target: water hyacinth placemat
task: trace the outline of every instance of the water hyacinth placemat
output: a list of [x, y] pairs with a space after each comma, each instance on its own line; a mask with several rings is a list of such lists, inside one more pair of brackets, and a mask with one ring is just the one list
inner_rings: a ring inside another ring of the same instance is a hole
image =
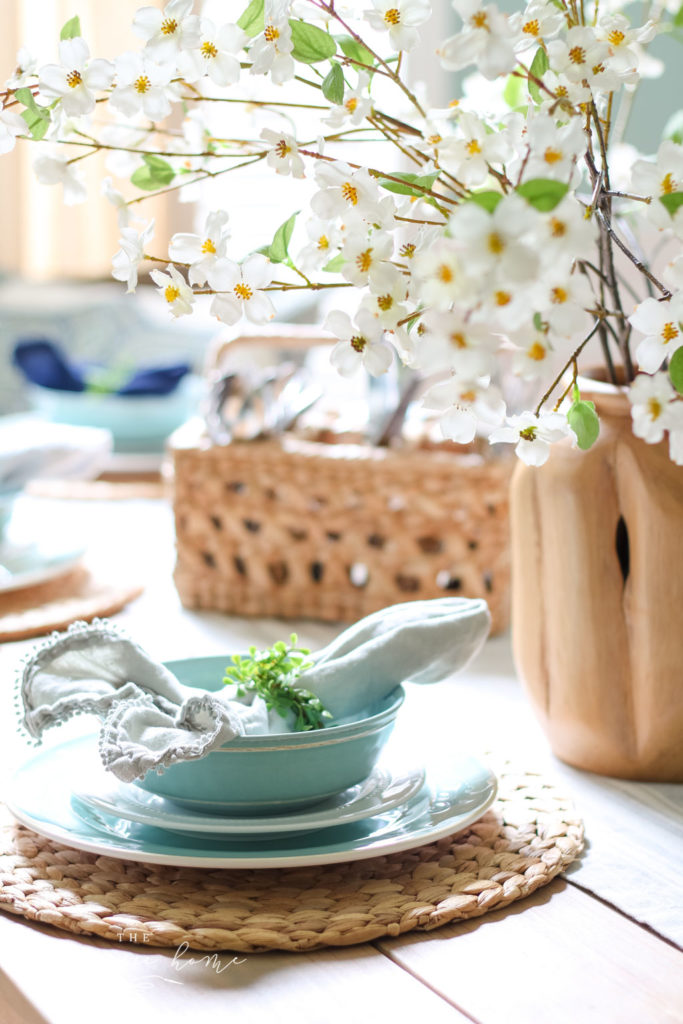
[[155, 866], [77, 851], [44, 838], [13, 822], [5, 810], [0, 829], [0, 909], [77, 934], [142, 945], [173, 948], [187, 942], [188, 948], [209, 951], [261, 952], [269, 950], [306, 951], [333, 946], [346, 946], [413, 931], [426, 931], [502, 908], [547, 884], [579, 856], [583, 845], [583, 825], [570, 800], [539, 774], [521, 771], [506, 763], [493, 765], [499, 777], [499, 795], [489, 811], [468, 829], [416, 849], [354, 862], [288, 869], [224, 870]]

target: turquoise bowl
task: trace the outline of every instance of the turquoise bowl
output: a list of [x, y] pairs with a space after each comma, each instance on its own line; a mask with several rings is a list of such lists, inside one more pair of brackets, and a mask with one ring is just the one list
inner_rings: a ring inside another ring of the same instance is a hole
[[[135, 784], [181, 806], [207, 813], [243, 816], [288, 813], [318, 803], [360, 782], [370, 774], [393, 728], [396, 715], [404, 699], [404, 689], [399, 686], [365, 717], [312, 731], [239, 737], [201, 759], [172, 765], [161, 774], [150, 772]], [[223, 690], [222, 678], [230, 656], [167, 661], [165, 666], [185, 685], [211, 691]]]

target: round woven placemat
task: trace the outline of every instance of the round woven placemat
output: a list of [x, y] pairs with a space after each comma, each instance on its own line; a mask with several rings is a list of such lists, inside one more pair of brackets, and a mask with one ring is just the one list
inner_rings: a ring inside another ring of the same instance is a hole
[[182, 943], [195, 950], [253, 952], [270, 950], [307, 951], [328, 946], [345, 946], [413, 931], [428, 931], [455, 921], [476, 917], [519, 900], [546, 884], [578, 857], [583, 845], [583, 826], [570, 801], [538, 774], [516, 771], [508, 764], [498, 766], [499, 794], [493, 806], [479, 821], [463, 831], [417, 849], [366, 860], [314, 867], [258, 870], [219, 870], [157, 866], [97, 856], [57, 844], [11, 822], [0, 828], [0, 908], [74, 933], [149, 946], [177, 947]]

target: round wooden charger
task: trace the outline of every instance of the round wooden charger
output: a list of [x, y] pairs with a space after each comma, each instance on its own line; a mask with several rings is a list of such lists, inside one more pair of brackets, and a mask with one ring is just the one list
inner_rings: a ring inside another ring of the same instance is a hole
[[74, 933], [147, 946], [177, 947], [182, 943], [202, 951], [259, 952], [269, 950], [307, 951], [328, 946], [345, 946], [413, 931], [429, 931], [452, 922], [476, 917], [525, 897], [554, 878], [581, 853], [584, 829], [570, 802], [538, 774], [517, 772], [507, 763], [499, 771], [499, 795], [494, 805], [478, 822], [461, 832], [414, 850], [366, 860], [314, 867], [256, 870], [173, 868], [97, 856], [54, 843], [19, 825], [9, 823], [0, 829], [0, 909]]
[[79, 565], [45, 582], [0, 594], [0, 642], [21, 640], [67, 629], [70, 624], [76, 621], [90, 621], [97, 617], [106, 617], [116, 613], [142, 593], [143, 587], [137, 583], [115, 581], [100, 578], [84, 566]]

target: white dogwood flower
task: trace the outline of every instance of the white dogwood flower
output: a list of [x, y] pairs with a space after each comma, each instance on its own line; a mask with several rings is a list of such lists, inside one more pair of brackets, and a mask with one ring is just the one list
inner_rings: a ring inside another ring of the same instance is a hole
[[347, 164], [340, 162], [319, 161], [316, 165], [314, 172], [316, 180], [321, 190], [314, 194], [310, 202], [312, 210], [324, 220], [332, 220], [339, 216], [354, 215], [371, 223], [382, 223], [383, 217], [378, 186], [366, 169], [353, 171]]
[[531, 152], [525, 171], [525, 178], [529, 180], [535, 178], [553, 179], [568, 182], [581, 174], [576, 169], [577, 162], [585, 150], [585, 139], [584, 128], [580, 118], [571, 118], [568, 123], [558, 126], [555, 117], [542, 114], [533, 118], [528, 126], [527, 139]]
[[445, 70], [459, 70], [474, 64], [485, 78], [492, 80], [502, 74], [512, 72], [516, 63], [514, 47], [516, 41], [512, 26], [507, 17], [493, 4], [484, 5], [478, 0], [453, 0], [453, 6], [464, 22], [460, 32], [446, 40], [437, 52]]
[[330, 312], [323, 326], [339, 338], [330, 356], [331, 363], [343, 377], [353, 376], [362, 366], [372, 376], [380, 376], [388, 370], [393, 360], [393, 349], [384, 339], [384, 327], [367, 310], [359, 309], [353, 322], [347, 313], [337, 310]]
[[449, 369], [468, 379], [483, 377], [493, 372], [493, 355], [499, 340], [484, 326], [473, 321], [471, 315], [458, 309], [448, 311], [428, 310], [422, 317], [423, 332], [415, 349], [415, 365], [427, 372]]
[[229, 218], [227, 212], [220, 210], [208, 213], [203, 234], [178, 233], [174, 234], [169, 245], [169, 256], [174, 261], [190, 264], [188, 278], [191, 285], [204, 285], [210, 272], [218, 260], [225, 257], [227, 244], [230, 234], [226, 227]]
[[[633, 164], [631, 177], [632, 187], [639, 194], [652, 197], [653, 201], [648, 205], [646, 212], [648, 217], [658, 228], [672, 227], [674, 219], [659, 198], [683, 191], [683, 146], [671, 140], [665, 140], [659, 146], [656, 161], [638, 160]], [[681, 216], [680, 207], [677, 216]]]
[[118, 223], [120, 228], [124, 228], [128, 227], [130, 219], [130, 209], [125, 198], [122, 193], [113, 187], [113, 180], [111, 176], [107, 176], [102, 180], [101, 190], [102, 194], [117, 210]]
[[250, 74], [269, 74], [274, 84], [281, 84], [292, 79], [295, 71], [294, 60], [292, 56], [293, 44], [289, 22], [289, 0], [266, 0], [264, 14], [264, 30], [253, 42], [249, 51], [249, 58], [252, 62]]
[[321, 269], [327, 264], [339, 253], [342, 242], [341, 230], [329, 221], [314, 217], [308, 220], [306, 224], [306, 231], [311, 241], [300, 250], [295, 264], [306, 273]]
[[482, 184], [488, 176], [490, 164], [499, 165], [504, 163], [512, 152], [504, 132], [488, 132], [484, 121], [472, 113], [463, 112], [458, 119], [458, 127], [462, 136], [458, 137], [451, 135], [438, 143], [438, 162], [448, 171], [452, 173], [464, 184], [469, 187]]
[[362, 71], [358, 77], [358, 83], [355, 89], [345, 88], [343, 102], [331, 107], [329, 116], [323, 119], [324, 123], [336, 130], [341, 128], [348, 123], [354, 126], [360, 125], [372, 109], [372, 101], [368, 91], [369, 76]]
[[341, 271], [345, 279], [360, 287], [367, 284], [373, 271], [377, 269], [383, 261], [390, 259], [393, 253], [393, 238], [389, 234], [381, 232], [373, 232], [370, 236], [362, 227], [356, 230], [350, 230], [342, 248], [342, 255], [346, 261]]
[[536, 48], [543, 41], [547, 41], [557, 36], [564, 24], [564, 18], [562, 13], [553, 3], [546, 0], [532, 0], [518, 18], [520, 34], [516, 47], [517, 52], [523, 52], [531, 47]]
[[649, 443], [658, 443], [663, 439], [665, 431], [669, 424], [669, 412], [674, 404], [678, 404], [675, 392], [671, 384], [667, 372], [656, 372], [652, 376], [647, 373], [638, 374], [629, 389], [628, 396], [631, 406], [634, 434]]
[[199, 41], [196, 48], [181, 50], [178, 57], [178, 65], [186, 81], [193, 82], [206, 75], [216, 86], [223, 87], [234, 84], [239, 81], [241, 70], [240, 62], [236, 55], [243, 49], [248, 40], [246, 33], [235, 24], [228, 23], [219, 28], [209, 19], [201, 18], [200, 23]]
[[400, 321], [406, 317], [408, 308], [404, 305], [407, 291], [407, 280], [403, 273], [391, 263], [381, 263], [374, 267], [369, 276], [370, 293], [364, 297], [361, 303], [361, 308], [369, 311], [386, 329], [391, 330], [395, 329]]
[[506, 425], [495, 429], [489, 434], [489, 442], [493, 444], [502, 442], [516, 444], [515, 452], [522, 461], [531, 466], [541, 466], [546, 462], [550, 454], [551, 445], [565, 438], [574, 436], [568, 424], [565, 416], [559, 413], [549, 413], [541, 412], [537, 417], [531, 410], [507, 418]]
[[0, 109], [0, 155], [7, 153], [14, 149], [17, 136], [27, 134], [28, 132], [27, 124], [21, 116], [12, 110], [8, 110]]
[[67, 156], [50, 156], [46, 155], [39, 157], [34, 161], [33, 166], [37, 179], [41, 184], [50, 185], [61, 184], [63, 189], [64, 204], [69, 205], [75, 205], [85, 201], [87, 197], [87, 192], [82, 175], [77, 165], [70, 164]]
[[154, 269], [150, 275], [167, 303], [171, 312], [174, 317], [191, 314], [195, 296], [180, 272], [174, 266], [168, 265], [169, 274]]
[[140, 112], [153, 121], [163, 120], [170, 112], [172, 92], [169, 88], [174, 71], [174, 66], [170, 64], [158, 64], [149, 59], [143, 52], [139, 53], [126, 52], [116, 59], [116, 82], [109, 101], [112, 107], [130, 118]]
[[249, 255], [241, 264], [225, 258], [220, 258], [208, 272], [209, 283], [214, 290], [220, 293], [213, 297], [210, 313], [226, 324], [232, 325], [238, 322], [243, 315], [252, 323], [262, 324], [274, 318], [275, 311], [270, 298], [261, 290], [272, 282], [272, 265], [266, 257], [260, 254]]
[[659, 369], [665, 359], [669, 358], [683, 343], [683, 290], [675, 293], [669, 301], [659, 301], [653, 298], [647, 298], [637, 306], [635, 312], [628, 318], [632, 326], [644, 336], [635, 351], [636, 358], [641, 369], [648, 373], [653, 373]]
[[180, 52], [198, 47], [200, 42], [200, 18], [191, 14], [194, 0], [170, 0], [163, 10], [153, 7], [143, 7], [138, 10], [133, 21], [133, 30], [146, 41], [145, 50], [148, 57], [161, 62], [171, 61], [175, 62]]
[[424, 23], [431, 16], [431, 7], [428, 0], [371, 0], [374, 10], [367, 10], [364, 14], [365, 18], [376, 31], [388, 31], [390, 44], [395, 52], [411, 50], [418, 41], [419, 37], [416, 27]]
[[492, 213], [475, 203], [463, 203], [452, 215], [449, 224], [451, 234], [465, 250], [468, 270], [476, 273], [479, 277], [495, 272], [498, 280], [509, 282], [521, 282], [531, 280], [535, 275], [539, 264], [538, 255], [530, 246], [521, 240], [534, 225], [539, 215], [528, 203], [515, 193], [510, 193], [500, 200]]
[[114, 66], [111, 62], [101, 59], [89, 60], [89, 48], [81, 37], [62, 40], [59, 44], [60, 65], [49, 64], [41, 68], [39, 75], [39, 87], [41, 95], [48, 100], [61, 100], [62, 107], [68, 115], [77, 117], [89, 114], [95, 109], [95, 92], [107, 89], [111, 86], [114, 76]]
[[413, 274], [411, 280], [412, 296], [416, 302], [422, 301], [429, 307], [445, 310], [463, 293], [466, 283], [465, 276], [457, 248], [452, 239], [441, 237], [415, 257]]
[[26, 47], [21, 47], [17, 53], [16, 59], [15, 70], [8, 80], [5, 85], [5, 89], [15, 90], [30, 84], [33, 77], [37, 72], [38, 68], [38, 64], [37, 60]]
[[441, 412], [440, 425], [444, 437], [457, 443], [468, 444], [474, 440], [479, 428], [489, 430], [502, 423], [504, 419], [506, 408], [499, 391], [496, 387], [491, 386], [488, 378], [470, 378], [455, 375], [446, 381], [435, 384], [424, 394], [423, 403], [425, 408]]
[[132, 228], [123, 227], [119, 241], [120, 248], [112, 259], [112, 276], [117, 280], [126, 282], [128, 293], [135, 292], [138, 280], [138, 272], [139, 264], [145, 259], [145, 250], [154, 233], [154, 220], [152, 220], [139, 232]]
[[609, 46], [597, 38], [595, 30], [590, 27], [576, 26], [569, 29], [564, 39], [553, 40], [546, 45], [551, 68], [558, 73], [565, 75], [569, 81], [577, 83], [587, 82], [591, 88], [606, 92], [612, 91], [619, 86], [619, 76], [610, 64]]
[[291, 175], [295, 178], [301, 178], [305, 176], [304, 162], [299, 152], [296, 140], [291, 134], [284, 132], [276, 132], [268, 128], [264, 128], [261, 133], [261, 137], [268, 145], [270, 149], [266, 161], [278, 174]]

